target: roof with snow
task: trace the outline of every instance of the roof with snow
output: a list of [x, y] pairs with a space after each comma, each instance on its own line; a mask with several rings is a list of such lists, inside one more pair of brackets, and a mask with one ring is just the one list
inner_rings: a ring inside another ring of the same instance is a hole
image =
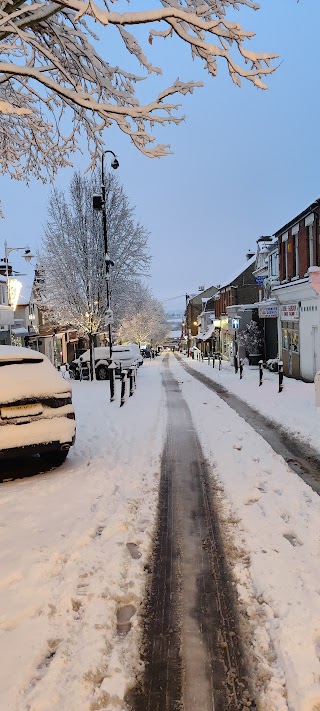
[[246, 261], [231, 277], [222, 284], [219, 287], [219, 291], [223, 288], [224, 288], [230, 285], [250, 266], [254, 264], [255, 264], [256, 256], [255, 254], [254, 256], [247, 260]]

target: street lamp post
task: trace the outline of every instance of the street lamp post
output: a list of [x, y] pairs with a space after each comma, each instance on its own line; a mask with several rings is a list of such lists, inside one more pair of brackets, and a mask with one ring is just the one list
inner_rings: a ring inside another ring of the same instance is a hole
[[[101, 160], [101, 196], [95, 195], [93, 197], [93, 208], [102, 212], [102, 226], [104, 246], [104, 258], [106, 282], [107, 307], [108, 317], [108, 332], [109, 338], [110, 358], [112, 361], [112, 334], [110, 308], [110, 287], [109, 278], [110, 266], [114, 266], [114, 262], [110, 258], [108, 252], [108, 238], [107, 225], [106, 202], [106, 193], [104, 169], [104, 156], [108, 153], [112, 154], [113, 158], [111, 165], [112, 169], [117, 169], [119, 166], [119, 162], [115, 154], [112, 150], [107, 150], [102, 153]], [[111, 368], [109, 372], [110, 380], [111, 402], [114, 398], [114, 372]]]
[[[25, 253], [22, 255], [26, 262], [30, 262], [33, 256], [29, 247], [8, 247], [7, 241], [5, 239], [4, 243], [5, 259], [4, 257], [5, 265], [5, 271], [7, 291], [8, 304], [10, 307], [9, 277], [9, 256], [11, 252], [16, 251], [22, 251]], [[10, 346], [12, 341], [11, 329], [11, 325], [9, 323], [9, 340]]]
[[189, 323], [190, 319], [189, 318], [188, 309], [188, 305], [189, 295], [187, 294], [185, 295], [186, 303], [186, 328], [187, 334], [186, 332], [187, 338], [187, 355], [189, 358], [190, 342]]
[[[101, 161], [101, 181], [102, 214], [103, 236], [104, 241], [105, 263], [107, 292], [107, 309], [110, 310], [110, 287], [109, 278], [110, 266], [114, 265], [108, 254], [108, 238], [107, 227], [106, 204], [106, 194], [104, 170], [104, 155], [107, 153], [111, 153], [114, 157], [111, 163], [111, 168], [116, 169], [120, 166], [116, 156], [113, 151], [107, 150], [102, 154]], [[109, 322], [108, 327], [109, 338], [110, 354], [110, 358], [112, 358], [112, 335], [111, 322]]]

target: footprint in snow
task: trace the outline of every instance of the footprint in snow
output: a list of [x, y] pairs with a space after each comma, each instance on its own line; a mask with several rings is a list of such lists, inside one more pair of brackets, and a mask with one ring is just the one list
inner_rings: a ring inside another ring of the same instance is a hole
[[119, 607], [117, 611], [117, 633], [120, 635], [125, 635], [130, 631], [131, 627], [131, 619], [136, 612], [136, 608], [133, 604], [128, 604]]
[[142, 554], [141, 553], [137, 544], [130, 542], [126, 544], [126, 546], [130, 554], [133, 559], [140, 559]]
[[290, 532], [289, 533], [283, 534], [283, 536], [293, 547], [302, 546], [303, 544], [295, 534]]

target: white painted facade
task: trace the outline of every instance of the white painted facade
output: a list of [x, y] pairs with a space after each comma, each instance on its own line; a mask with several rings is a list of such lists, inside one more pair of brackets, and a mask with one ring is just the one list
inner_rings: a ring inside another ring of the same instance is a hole
[[276, 297], [279, 303], [278, 332], [280, 358], [283, 358], [283, 327], [285, 323], [293, 323], [299, 335], [298, 340], [298, 345], [289, 346], [289, 366], [294, 352], [294, 358], [298, 350], [300, 361], [300, 377], [307, 381], [312, 382], [316, 373], [320, 368], [320, 298], [311, 283], [310, 274], [306, 278], [298, 280], [293, 283], [275, 286], [272, 291], [272, 295]]

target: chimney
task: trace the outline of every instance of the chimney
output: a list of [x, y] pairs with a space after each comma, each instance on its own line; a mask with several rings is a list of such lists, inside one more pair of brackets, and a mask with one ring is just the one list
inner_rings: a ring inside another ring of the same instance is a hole
[[255, 252], [253, 252], [253, 251], [249, 249], [247, 254], [246, 255], [247, 260], [250, 260], [254, 255], [255, 257]]

